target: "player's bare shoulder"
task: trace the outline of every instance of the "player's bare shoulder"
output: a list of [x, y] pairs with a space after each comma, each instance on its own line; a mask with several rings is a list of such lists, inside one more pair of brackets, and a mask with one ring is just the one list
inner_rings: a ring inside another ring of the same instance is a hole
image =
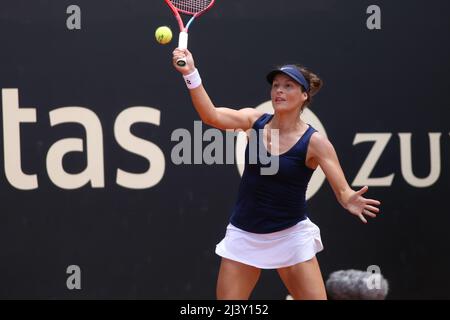
[[327, 137], [319, 132], [314, 132], [311, 137], [310, 140], [309, 144], [308, 151], [312, 156], [316, 157], [327, 154], [334, 151], [334, 148], [332, 144]]
[[250, 108], [243, 108], [238, 111], [246, 118], [248, 122], [248, 127], [245, 129], [250, 129], [258, 118], [259, 118], [265, 113], [257, 109], [248, 107]]

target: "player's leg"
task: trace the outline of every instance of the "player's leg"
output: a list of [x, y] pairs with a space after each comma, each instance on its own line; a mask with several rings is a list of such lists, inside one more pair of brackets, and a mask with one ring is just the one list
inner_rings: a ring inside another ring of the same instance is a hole
[[260, 276], [261, 270], [258, 268], [225, 258], [222, 259], [217, 284], [217, 290], [216, 292], [218, 300], [248, 300]]
[[326, 300], [327, 298], [326, 291], [319, 265], [316, 257], [315, 257], [307, 261], [288, 267], [278, 269], [278, 272], [283, 282], [294, 299], [299, 300]]

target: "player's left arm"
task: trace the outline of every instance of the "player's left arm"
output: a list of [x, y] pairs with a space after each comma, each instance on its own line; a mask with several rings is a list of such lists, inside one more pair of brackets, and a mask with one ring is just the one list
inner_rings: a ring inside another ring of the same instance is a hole
[[379, 208], [376, 207], [381, 203], [377, 200], [364, 198], [362, 195], [367, 192], [368, 188], [367, 185], [357, 191], [351, 189], [346, 179], [335, 150], [330, 141], [325, 137], [316, 132], [311, 137], [308, 149], [308, 159], [318, 164], [322, 169], [335, 194], [337, 199], [342, 206], [352, 214], [359, 217], [364, 223], [368, 223], [364, 216], [375, 218], [379, 212]]

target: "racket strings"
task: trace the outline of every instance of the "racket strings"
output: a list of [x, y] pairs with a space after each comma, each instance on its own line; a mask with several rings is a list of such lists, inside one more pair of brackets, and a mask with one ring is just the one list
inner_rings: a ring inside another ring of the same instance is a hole
[[213, 0], [171, 0], [170, 2], [179, 10], [186, 13], [191, 14], [195, 14], [204, 11], [210, 4]]

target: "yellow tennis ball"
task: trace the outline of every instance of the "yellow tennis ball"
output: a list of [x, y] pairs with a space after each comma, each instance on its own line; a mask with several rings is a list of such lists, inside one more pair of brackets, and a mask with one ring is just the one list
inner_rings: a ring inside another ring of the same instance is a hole
[[173, 34], [170, 28], [166, 26], [162, 26], [158, 28], [157, 29], [155, 33], [155, 37], [158, 43], [163, 44], [168, 44], [172, 39]]

